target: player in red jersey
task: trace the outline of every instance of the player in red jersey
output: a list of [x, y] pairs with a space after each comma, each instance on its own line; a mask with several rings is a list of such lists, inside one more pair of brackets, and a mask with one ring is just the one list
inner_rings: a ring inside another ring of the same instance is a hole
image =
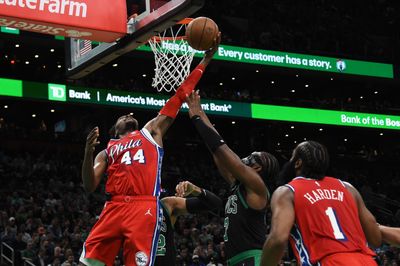
[[352, 186], [335, 178], [324, 176], [329, 165], [329, 157], [326, 148], [319, 143], [312, 141], [300, 143], [293, 152], [292, 158], [285, 167], [285, 176], [295, 177], [290, 183], [277, 189], [273, 195], [271, 204], [272, 212], [272, 220], [271, 231], [264, 246], [261, 266], [276, 266], [282, 258], [286, 244], [289, 238], [293, 250], [296, 255], [299, 265], [307, 265], [338, 266], [343, 265], [362, 266], [377, 265], [373, 258], [376, 254], [367, 246], [367, 242], [374, 246], [381, 246], [381, 234], [375, 219], [366, 207], [358, 191]]
[[114, 260], [122, 245], [124, 253], [124, 264], [128, 266], [142, 266], [153, 265], [156, 251], [161, 219], [161, 210], [159, 204], [161, 166], [163, 154], [162, 139], [168, 129], [171, 125], [187, 95], [192, 92], [218, 48], [220, 39], [219, 35], [213, 48], [205, 53], [204, 58], [177, 90], [175, 94], [161, 110], [158, 116], [146, 124], [142, 129], [138, 131], [138, 122], [130, 115], [126, 115], [119, 118], [114, 126], [117, 139], [110, 140], [106, 148], [97, 155], [93, 164], [93, 152], [98, 144], [99, 130], [96, 126], [87, 137], [84, 160], [82, 168], [82, 178], [85, 189], [89, 192], [93, 192], [99, 184], [102, 177], [107, 173], [106, 191], [109, 197], [98, 220], [84, 244], [80, 262], [86, 265], [113, 265]]

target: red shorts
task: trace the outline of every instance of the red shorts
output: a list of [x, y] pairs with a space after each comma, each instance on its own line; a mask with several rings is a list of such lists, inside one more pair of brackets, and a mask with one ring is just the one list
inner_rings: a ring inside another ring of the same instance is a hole
[[366, 255], [361, 253], [338, 253], [327, 256], [320, 261], [320, 265], [323, 266], [350, 266], [348, 265], [355, 266], [377, 266], [377, 264], [374, 259], [370, 255]]
[[124, 264], [127, 266], [142, 266], [153, 265], [157, 248], [162, 210], [156, 197], [148, 196], [114, 196], [112, 200], [107, 202], [104, 207], [99, 219], [92, 229], [84, 245], [82, 257], [99, 260], [109, 266], [114, 265], [115, 258], [123, 245]]

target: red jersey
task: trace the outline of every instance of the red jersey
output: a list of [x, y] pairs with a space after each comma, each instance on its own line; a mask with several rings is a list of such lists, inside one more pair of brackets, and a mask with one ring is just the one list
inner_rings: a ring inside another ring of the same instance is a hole
[[147, 129], [143, 128], [142, 130], [132, 132], [120, 139], [110, 140], [106, 149], [108, 164], [107, 172], [108, 178], [106, 186], [106, 192], [112, 195], [149, 196], [159, 196], [160, 192], [161, 178], [161, 169], [163, 154], [163, 149], [156, 143]]
[[329, 255], [337, 253], [343, 253], [354, 252], [374, 256], [375, 254], [372, 250], [368, 248], [366, 238], [360, 223], [357, 204], [350, 191], [346, 188], [344, 183], [338, 179], [329, 177], [325, 177], [321, 180], [308, 179], [301, 177], [297, 177], [288, 184], [286, 186], [292, 190], [294, 194], [295, 224], [291, 232], [290, 243], [297, 258], [300, 265], [319, 265], [320, 260]]

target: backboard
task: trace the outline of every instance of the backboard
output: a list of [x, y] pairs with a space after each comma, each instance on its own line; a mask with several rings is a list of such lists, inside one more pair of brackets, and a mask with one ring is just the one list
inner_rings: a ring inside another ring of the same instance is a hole
[[112, 43], [98, 43], [82, 39], [70, 38], [66, 38], [66, 64], [67, 68], [66, 75], [72, 79], [79, 79], [93, 72], [104, 65], [144, 44], [153, 36], [194, 13], [204, 5], [204, 0], [126, 0], [129, 20], [127, 22], [127, 35]]

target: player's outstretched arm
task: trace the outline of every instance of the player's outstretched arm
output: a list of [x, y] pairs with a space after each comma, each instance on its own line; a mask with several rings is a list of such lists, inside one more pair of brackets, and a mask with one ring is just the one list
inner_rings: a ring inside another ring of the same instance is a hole
[[[213, 124], [210, 121], [208, 117], [204, 112], [201, 107], [201, 104], [197, 104], [195, 102], [197, 100], [192, 98], [194, 97], [198, 97], [200, 103], [200, 99], [199, 92], [197, 89], [197, 91], [193, 93], [186, 97], [186, 102], [189, 104], [189, 102], [194, 103], [189, 105], [189, 114], [190, 118], [192, 118], [194, 114], [199, 115], [199, 116], [207, 126], [215, 131], [215, 133], [219, 135], [218, 131], [214, 128]], [[235, 180], [236, 180], [233, 176], [231, 172], [221, 163], [217, 156], [213, 153], [213, 158], [219, 172], [230, 185], [234, 184]], [[192, 113], [193, 115], [190, 114]]]
[[353, 187], [350, 183], [344, 182], [347, 188], [352, 194], [357, 204], [359, 214], [359, 218], [365, 235], [367, 239], [368, 243], [375, 247], [379, 247], [382, 242], [382, 235], [375, 218], [371, 212], [367, 209], [361, 195], [360, 194], [357, 189]]
[[176, 196], [163, 198], [162, 201], [169, 211], [171, 215], [171, 219], [174, 223], [178, 215], [183, 215], [189, 213], [194, 213], [204, 211], [210, 211], [222, 209], [222, 200], [217, 196], [213, 193], [207, 190], [201, 188], [187, 181], [179, 183], [176, 187]]
[[215, 161], [222, 175], [232, 184], [235, 180], [239, 180], [243, 184], [248, 194], [247, 196], [247, 200], [250, 206], [255, 209], [264, 209], [267, 203], [267, 194], [268, 192], [264, 182], [256, 171], [250, 167], [246, 166], [241, 160], [225, 143], [217, 131], [212, 125], [207, 116], [202, 109], [200, 102], [200, 97], [198, 91], [191, 93], [186, 100], [189, 106], [189, 115], [193, 122], [198, 132], [212, 153]]
[[293, 193], [286, 187], [282, 186], [277, 189], [273, 194], [271, 202], [272, 216], [271, 226], [271, 230], [269, 235], [264, 245], [263, 250], [261, 262], [260, 266], [277, 266], [283, 256], [286, 247], [289, 239], [290, 233], [295, 221], [295, 214], [293, 202]]
[[223, 165], [215, 154], [212, 154], [214, 162], [217, 167], [218, 170], [221, 175], [229, 184], [231, 186], [235, 183], [236, 179], [235, 178], [229, 170]]
[[214, 41], [214, 46], [209, 51], [205, 52], [204, 56], [202, 60], [198, 65], [190, 74], [182, 84], [177, 90], [174, 96], [173, 95], [161, 110], [158, 116], [147, 123], [145, 127], [151, 134], [156, 142], [162, 147], [162, 138], [166, 133], [168, 129], [172, 124], [178, 113], [182, 105], [185, 101], [186, 95], [190, 94], [194, 89], [200, 80], [206, 68], [211, 61], [214, 55], [217, 51], [221, 38], [221, 32], [218, 36]]
[[400, 228], [389, 227], [387, 226], [379, 225], [379, 228], [381, 232], [383, 241], [392, 245], [400, 247]]
[[100, 152], [96, 157], [93, 164], [93, 155], [96, 146], [100, 143], [97, 139], [99, 136], [99, 131], [98, 127], [96, 127], [88, 134], [86, 142], [84, 158], [82, 168], [82, 179], [84, 188], [88, 192], [93, 192], [97, 187], [101, 180], [102, 176], [103, 176], [107, 166], [106, 157], [105, 151]]

